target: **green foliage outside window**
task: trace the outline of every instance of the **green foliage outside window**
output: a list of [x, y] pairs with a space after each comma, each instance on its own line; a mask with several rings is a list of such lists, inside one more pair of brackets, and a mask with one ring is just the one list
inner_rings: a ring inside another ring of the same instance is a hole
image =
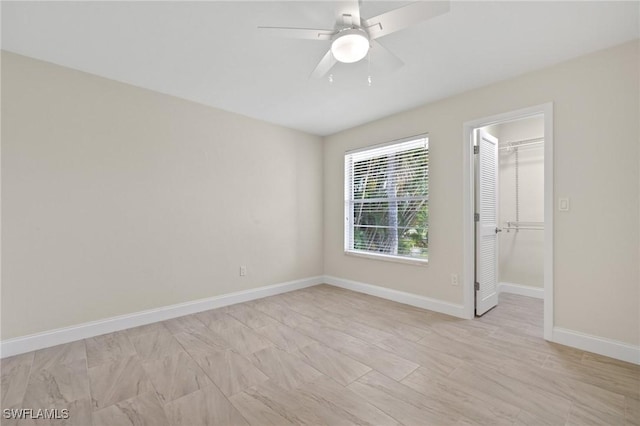
[[353, 162], [353, 196], [352, 201], [353, 235], [353, 249], [378, 253], [427, 259], [428, 250], [428, 149], [423, 147], [365, 159]]

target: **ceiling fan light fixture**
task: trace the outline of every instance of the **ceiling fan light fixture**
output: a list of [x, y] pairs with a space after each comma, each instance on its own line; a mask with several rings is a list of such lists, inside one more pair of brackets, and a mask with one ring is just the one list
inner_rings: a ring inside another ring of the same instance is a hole
[[357, 28], [351, 28], [339, 32], [331, 44], [331, 51], [335, 59], [340, 62], [347, 63], [351, 63], [358, 62], [366, 56], [370, 46], [367, 33], [361, 29]]

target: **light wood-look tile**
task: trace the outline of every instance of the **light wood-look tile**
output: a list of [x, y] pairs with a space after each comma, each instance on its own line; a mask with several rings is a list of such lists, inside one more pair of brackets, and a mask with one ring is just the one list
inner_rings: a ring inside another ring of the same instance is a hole
[[289, 293], [285, 293], [279, 296], [275, 301], [275, 303], [280, 304], [282, 307], [299, 314], [312, 319], [318, 319], [323, 317], [326, 315], [326, 311], [317, 306], [314, 299], [304, 293], [291, 292]]
[[[58, 410], [59, 415], [62, 415], [62, 410], [68, 410], [68, 418], [61, 418], [45, 419], [41, 418], [35, 419], [23, 419], [16, 423], [20, 426], [85, 426], [93, 424], [93, 418], [90, 400], [87, 398], [61, 404], [56, 404], [54, 408]], [[1, 425], [5, 426], [4, 418]]]
[[582, 355], [581, 363], [587, 367], [596, 368], [603, 371], [607, 371], [616, 374], [628, 375], [628, 376], [640, 379], [640, 370], [637, 365], [592, 353], [587, 353], [583, 352]]
[[279, 325], [278, 321], [260, 311], [245, 304], [236, 304], [238, 305], [233, 305], [227, 308], [226, 313], [250, 328], [255, 329], [268, 326]]
[[371, 370], [371, 368], [339, 352], [318, 343], [315, 343], [299, 349], [296, 353], [299, 357], [319, 371], [332, 378], [339, 383], [345, 386]]
[[506, 403], [498, 398], [485, 394], [480, 397], [474, 391], [463, 386], [459, 386], [455, 381], [443, 376], [441, 372], [422, 366], [400, 382], [423, 395], [430, 401], [437, 401], [448, 407], [462, 417], [465, 422], [492, 425], [512, 425], [521, 410], [517, 407]]
[[200, 322], [212, 330], [216, 331], [220, 328], [226, 328], [236, 326], [240, 326], [241, 323], [232, 317], [227, 314], [229, 307], [225, 307], [227, 308], [210, 310], [194, 314], [194, 316]]
[[2, 425], [100, 426], [105, 425], [338, 425], [529, 425], [640, 425], [640, 366], [543, 341], [541, 300], [503, 294], [497, 307], [480, 318], [465, 320], [326, 285], [322, 285], [126, 330], [1, 360], [2, 380], [2, 408], [68, 408], [72, 417], [61, 422], [3, 420]]
[[[13, 423], [9, 422], [6, 424], [17, 424], [21, 426], [35, 425], [70, 426], [74, 425], [83, 426], [92, 423], [90, 398], [86, 365], [86, 356], [85, 345], [83, 341], [79, 341], [40, 350], [26, 355], [29, 358], [33, 359], [29, 379], [29, 384], [23, 398], [11, 408], [45, 408], [69, 411], [69, 419], [26, 419]], [[16, 391], [9, 389], [8, 397]]]
[[169, 426], [168, 420], [165, 414], [161, 403], [153, 392], [148, 392], [132, 398], [125, 400], [119, 402], [106, 408], [93, 412], [93, 422], [94, 426]]
[[173, 426], [212, 426], [216, 425], [241, 426], [248, 425], [247, 422], [232, 404], [225, 397], [216, 386], [210, 386], [168, 403], [164, 406], [166, 414], [169, 420], [169, 424]]
[[284, 388], [270, 380], [259, 385], [248, 389], [244, 392], [250, 397], [259, 401], [281, 416], [285, 418], [290, 422], [297, 425], [354, 425], [355, 423], [341, 416], [340, 412], [325, 407], [317, 402], [312, 398], [307, 397], [296, 389], [293, 390]]
[[307, 424], [323, 424], [322, 416], [314, 410], [306, 408], [301, 401], [299, 393], [295, 391], [287, 390], [270, 381], [268, 381], [258, 386], [247, 389], [244, 393], [249, 401], [254, 400], [253, 404], [259, 403], [284, 418], [289, 422], [296, 425]]
[[500, 310], [496, 311], [494, 310], [475, 320], [498, 327], [509, 327], [515, 329], [520, 329], [525, 334], [529, 334], [538, 337], [542, 336], [540, 327], [531, 326], [528, 322], [519, 320], [519, 317], [524, 316], [522, 313], [514, 315], [503, 315]]
[[445, 376], [449, 374], [458, 367], [465, 363], [459, 357], [435, 350], [427, 350], [424, 345], [404, 339], [394, 337], [380, 342], [377, 345], [388, 351], [401, 356], [406, 359], [420, 366], [425, 367], [432, 371], [436, 371]]
[[[423, 327], [421, 328], [398, 321], [386, 315], [380, 315], [384, 311], [385, 307], [373, 306], [362, 307], [337, 302], [337, 300], [333, 303], [325, 306], [324, 309], [332, 314], [328, 319], [326, 314], [316, 320], [320, 322], [333, 321], [338, 321], [342, 318], [347, 320], [349, 324], [354, 324], [355, 327], [363, 326], [378, 329], [378, 333], [374, 333], [373, 336], [382, 332], [409, 340], [416, 341], [430, 334], [431, 331]], [[347, 332], [349, 328], [340, 327], [341, 330]], [[328, 325], [334, 326], [332, 323]]]
[[62, 365], [78, 361], [87, 361], [87, 355], [84, 341], [77, 341], [35, 351], [33, 362], [33, 369], [37, 371], [44, 368], [48, 368], [55, 365]]
[[295, 424], [280, 415], [275, 411], [261, 401], [243, 392], [230, 396], [229, 400], [248, 422], [251, 426], [279, 426], [292, 425]]
[[334, 349], [396, 380], [400, 380], [416, 369], [419, 365], [384, 349], [342, 332], [338, 330], [322, 327], [305, 327], [303, 331], [313, 338]]
[[431, 334], [431, 332], [423, 328], [416, 327], [384, 317], [377, 317], [375, 313], [371, 312], [357, 317], [355, 321], [375, 327], [404, 339], [412, 341], [416, 341]]
[[640, 400], [628, 397], [625, 397], [625, 424], [631, 426], [640, 426]]
[[177, 354], [183, 351], [182, 347], [176, 338], [166, 329], [159, 329], [159, 330], [148, 332], [150, 333], [139, 334], [132, 337], [130, 339], [139, 357], [143, 360], [149, 360], [160, 359], [172, 355]]
[[[446, 318], [429, 311], [423, 310], [418, 310], [414, 308], [399, 304], [394, 304], [391, 309], [383, 309], [383, 316], [390, 320], [405, 324], [430, 333], [432, 332], [431, 325]], [[372, 310], [372, 313], [378, 312], [380, 309]]]
[[568, 398], [577, 405], [589, 407], [593, 414], [600, 412], [602, 416], [624, 417], [625, 397], [605, 389], [564, 376], [544, 369], [531, 366], [511, 360], [506, 360], [498, 372], [511, 378], [534, 386], [545, 393], [563, 398]]
[[441, 321], [433, 320], [429, 326], [431, 331], [435, 334], [460, 341], [466, 341], [466, 339], [479, 337], [486, 338], [499, 329], [497, 327], [477, 321], [468, 321], [464, 320], [456, 321]]
[[268, 380], [267, 376], [242, 355], [236, 353], [232, 350], [227, 350], [201, 354], [194, 355], [195, 360], [208, 376], [215, 384], [226, 396], [230, 396]]
[[126, 333], [130, 340], [134, 337], [152, 332], [162, 331], [168, 331], [168, 329], [163, 322], [156, 322], [149, 324], [140, 326], [125, 330], [125, 334]]
[[459, 421], [460, 415], [437, 401], [428, 400], [421, 394], [406, 386], [375, 371], [372, 371], [346, 387], [364, 398], [370, 403], [405, 425], [419, 425], [423, 424], [452, 425]]
[[[509, 355], [493, 347], [492, 341], [487, 341], [486, 345], [479, 345], [471, 343], [465, 343], [457, 340], [444, 337], [437, 334], [433, 334], [420, 340], [418, 343], [425, 347], [425, 351], [428, 350], [443, 353], [452, 357], [465, 361], [470, 364], [474, 364], [499, 369], [502, 364], [505, 357], [509, 357]], [[545, 358], [532, 361], [532, 364], [539, 366], [543, 363]]]
[[[524, 362], [533, 365], [539, 366], [543, 364], [548, 357], [549, 353], [540, 349], [526, 348], [516, 344], [499, 339], [487, 338], [483, 338], [477, 335], [469, 335], [471, 336], [461, 337], [457, 336], [448, 338], [449, 341], [454, 341], [459, 342], [473, 349], [484, 352], [488, 355], [491, 353], [502, 353], [502, 356]], [[422, 339], [417, 343], [421, 343], [429, 342], [429, 337]]]
[[256, 329], [256, 332], [269, 340], [276, 346], [288, 352], [293, 352], [316, 341], [286, 325], [276, 322], [276, 323]]
[[128, 338], [126, 332], [120, 332], [110, 333], [85, 340], [88, 367], [91, 368], [104, 363], [110, 363], [117, 360], [124, 359], [136, 354], [135, 350]]
[[623, 425], [625, 422], [624, 414], [621, 414], [599, 410], [587, 405], [583, 405], [579, 403], [573, 402], [565, 425], [570, 426], [595, 425]]
[[153, 385], [146, 374], [138, 357], [134, 355], [127, 358], [120, 359], [109, 363], [103, 363], [96, 367], [89, 368], [89, 375], [91, 388], [92, 404], [95, 410], [101, 409], [124, 400], [138, 396], [144, 393], [154, 391]]
[[[566, 421], [572, 402], [567, 398], [547, 393], [538, 389], [529, 383], [523, 382], [504, 375], [497, 370], [480, 368], [468, 366], [457, 368], [449, 377], [453, 380], [459, 382], [469, 389], [476, 392], [474, 394], [481, 398], [482, 394], [486, 394], [522, 409], [535, 416], [538, 422], [542, 422], [546, 424], [559, 424]], [[526, 398], [521, 397], [526, 394]]]
[[523, 330], [504, 326], [497, 329], [491, 333], [488, 337], [491, 341], [496, 340], [501, 340], [513, 346], [516, 346], [526, 350], [541, 352], [552, 355], [557, 355], [565, 359], [572, 359], [577, 362], [581, 361], [584, 353], [583, 351], [569, 347], [550, 342], [523, 332]]
[[[258, 386], [247, 389], [243, 394], [243, 403], [259, 407], [263, 410], [268, 410], [285, 419], [291, 424], [300, 425], [306, 424], [311, 425], [315, 425], [326, 424], [319, 413], [314, 410], [304, 406], [304, 401], [301, 401], [301, 397], [299, 393], [295, 391], [287, 390], [270, 381], [268, 381]], [[235, 395], [231, 400], [235, 400]]]
[[18, 355], [0, 360], [1, 382], [1, 386], [2, 398], [1, 402], [2, 408], [13, 408], [22, 402], [27, 386], [34, 357], [34, 352]]
[[370, 403], [365, 398], [325, 376], [323, 376], [313, 381], [302, 386], [297, 390], [303, 395], [329, 410], [339, 413], [340, 417], [359, 425], [365, 424], [376, 425], [399, 425], [400, 423]]
[[269, 347], [249, 355], [249, 359], [257, 368], [268, 376], [272, 380], [285, 388], [296, 388], [321, 376], [320, 372], [306, 363], [299, 357], [277, 348], [273, 347]]
[[566, 421], [567, 421], [569, 417], [567, 413], [566, 419], [560, 419], [554, 422], [551, 422], [546, 418], [540, 415], [540, 413], [527, 411], [529, 410], [522, 409], [517, 416], [513, 426], [528, 426], [551, 425], [566, 425]]
[[89, 383], [85, 360], [78, 360], [62, 364], [53, 364], [37, 371], [32, 371], [29, 377], [29, 380], [24, 397], [24, 408], [48, 408], [70, 403], [74, 401], [88, 398], [89, 394]]
[[272, 297], [250, 302], [248, 302], [250, 306], [266, 314], [280, 322], [295, 329], [303, 325], [313, 325], [314, 323], [313, 319], [300, 314], [298, 312], [290, 310], [283, 306], [274, 302], [274, 297]]
[[201, 329], [188, 332], [181, 332], [174, 334], [174, 336], [184, 349], [191, 355], [206, 353], [228, 349], [226, 342], [218, 335], [209, 329], [205, 327]]
[[212, 322], [208, 326], [221, 341], [227, 346], [244, 355], [248, 355], [255, 352], [274, 345], [269, 340], [230, 316], [222, 321]]
[[143, 362], [143, 366], [156, 391], [161, 402], [168, 402], [213, 384], [209, 378], [193, 359], [182, 351], [175, 354], [160, 359]]
[[640, 380], [636, 374], [631, 374], [609, 371], [558, 357], [550, 355], [543, 364], [543, 368], [561, 376], [571, 378], [620, 394], [634, 398], [640, 399]]
[[320, 325], [336, 329], [367, 342], [376, 344], [387, 339], [397, 337], [397, 335], [356, 321], [354, 321], [347, 317], [328, 315], [317, 321]]
[[197, 317], [196, 315], [189, 315], [175, 318], [161, 322], [172, 334], [187, 332], [187, 333], [200, 331], [206, 327]]

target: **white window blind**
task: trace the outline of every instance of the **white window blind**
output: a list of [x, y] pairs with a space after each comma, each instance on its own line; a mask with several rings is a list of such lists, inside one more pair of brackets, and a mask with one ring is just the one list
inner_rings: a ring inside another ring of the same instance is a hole
[[385, 145], [345, 153], [345, 250], [351, 252], [427, 260], [428, 254], [428, 181], [429, 175], [428, 138], [424, 135]]

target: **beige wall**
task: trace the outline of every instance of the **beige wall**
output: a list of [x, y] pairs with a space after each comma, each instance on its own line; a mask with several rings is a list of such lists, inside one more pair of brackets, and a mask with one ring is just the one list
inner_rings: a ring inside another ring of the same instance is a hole
[[[634, 344], [640, 343], [639, 304], [639, 168], [639, 44], [635, 41], [486, 87], [456, 96], [336, 134], [325, 139], [324, 153], [325, 231], [325, 273], [331, 275], [461, 304], [463, 300], [462, 288], [450, 285], [450, 273], [462, 273], [462, 128], [464, 122], [547, 102], [554, 101], [555, 172], [554, 197], [570, 197], [571, 212], [555, 212], [554, 262], [555, 298], [555, 326]], [[430, 138], [430, 258], [426, 267], [345, 256], [343, 252], [343, 154], [347, 150], [383, 142], [428, 131]]]
[[[4, 339], [118, 315], [322, 274], [322, 139], [306, 134], [17, 55], [2, 52], [2, 335]], [[247, 265], [249, 275], [240, 278], [238, 265]]]
[[[462, 304], [462, 287], [450, 286], [450, 274], [462, 272], [462, 122], [553, 100], [555, 127], [555, 197], [571, 197], [571, 212], [555, 212], [555, 326], [635, 344], [640, 343], [640, 244], [639, 55], [636, 41], [434, 103], [325, 138], [324, 151], [319, 138], [200, 105], [8, 53], [2, 53], [2, 339], [323, 273]], [[430, 134], [430, 261], [426, 267], [344, 256], [343, 251], [343, 151], [425, 132]], [[248, 277], [238, 277], [238, 265], [248, 265]]]
[[[530, 230], [524, 229], [518, 232], [506, 230], [499, 235], [499, 281], [534, 287], [544, 287], [544, 232], [540, 230]], [[519, 221], [524, 222], [544, 222], [544, 144], [525, 146], [518, 149], [518, 189]], [[499, 150], [499, 222], [501, 227], [507, 227], [507, 221], [516, 221], [516, 156], [513, 150]], [[511, 142], [544, 137], [544, 118], [541, 116], [504, 123], [493, 127], [493, 133], [499, 140], [500, 146]]]

